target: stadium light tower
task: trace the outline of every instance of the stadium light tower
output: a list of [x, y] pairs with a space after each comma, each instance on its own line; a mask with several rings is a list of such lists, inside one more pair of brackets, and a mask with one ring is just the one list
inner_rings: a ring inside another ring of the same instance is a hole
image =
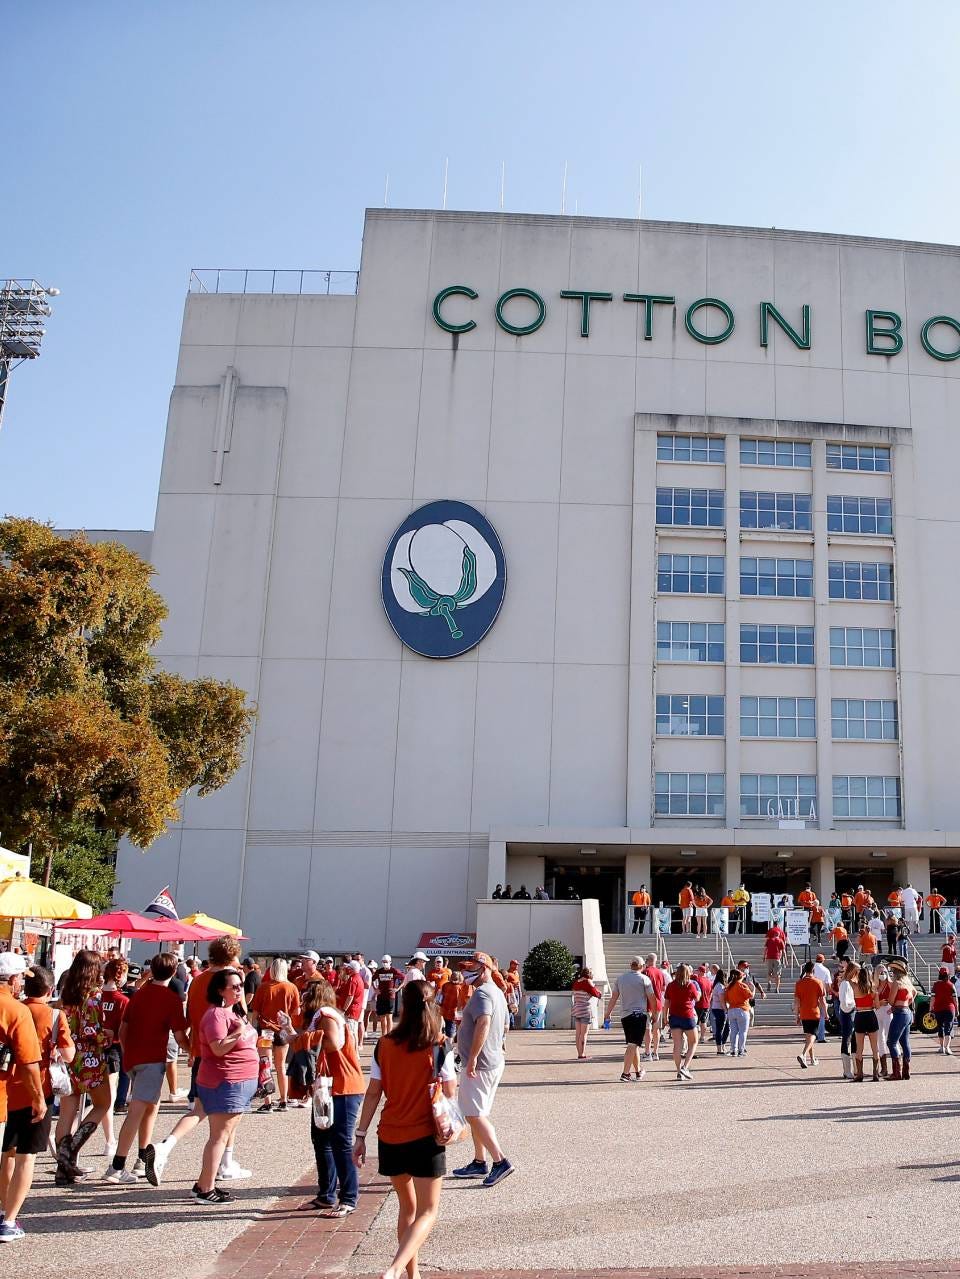
[[38, 357], [45, 332], [44, 321], [53, 313], [48, 298], [59, 295], [57, 288], [46, 288], [34, 280], [6, 279], [0, 287], [0, 423], [1, 425], [10, 371], [22, 362]]

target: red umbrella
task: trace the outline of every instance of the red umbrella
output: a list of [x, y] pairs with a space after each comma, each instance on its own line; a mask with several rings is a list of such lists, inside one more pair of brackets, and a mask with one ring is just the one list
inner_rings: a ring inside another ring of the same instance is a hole
[[110, 933], [120, 937], [127, 936], [135, 939], [150, 940], [170, 939], [173, 935], [167, 931], [172, 921], [152, 919], [131, 911], [115, 910], [88, 919], [69, 921], [58, 925], [58, 931], [74, 931], [79, 927], [81, 931], [98, 931]]

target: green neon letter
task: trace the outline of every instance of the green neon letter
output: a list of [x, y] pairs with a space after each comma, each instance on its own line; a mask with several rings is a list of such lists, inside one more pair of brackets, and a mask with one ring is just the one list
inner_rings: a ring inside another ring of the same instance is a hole
[[952, 361], [960, 358], [960, 347], [951, 352], [945, 352], [934, 347], [929, 336], [930, 329], [935, 325], [942, 324], [951, 328], [960, 336], [960, 323], [952, 317], [942, 315], [932, 317], [925, 322], [921, 330], [921, 343], [929, 355], [940, 361]]
[[432, 310], [435, 321], [440, 328], [451, 333], [464, 333], [476, 328], [476, 321], [470, 320], [462, 324], [453, 324], [443, 318], [441, 314], [441, 306], [448, 297], [454, 295], [462, 295], [474, 300], [478, 298], [478, 294], [471, 286], [461, 285], [453, 285], [442, 289], [434, 298]]
[[653, 309], [655, 305], [660, 304], [674, 306], [676, 300], [674, 296], [645, 294], [623, 293], [624, 302], [633, 302], [643, 304], [645, 313], [644, 320], [644, 340], [653, 340]]
[[612, 301], [612, 293], [599, 291], [585, 290], [561, 290], [560, 297], [566, 299], [581, 299], [581, 336], [585, 338], [589, 336], [589, 324], [590, 304], [592, 300], [607, 301]]
[[[719, 344], [726, 340], [733, 332], [735, 323], [734, 314], [730, 306], [720, 299], [706, 297], [697, 300], [690, 304], [685, 315], [685, 326], [689, 334], [696, 340], [704, 344]], [[715, 307], [723, 313], [727, 322], [722, 332], [714, 336], [708, 335], [700, 331], [694, 326], [693, 319], [698, 310], [707, 307]]]
[[[875, 355], [893, 355], [899, 353], [903, 346], [903, 338], [901, 332], [902, 319], [899, 315], [891, 311], [869, 309], [865, 312], [866, 334], [866, 352]], [[888, 321], [888, 327], [877, 328], [877, 321]], [[890, 345], [878, 345], [878, 340], [888, 341]]]
[[769, 327], [769, 320], [773, 320], [800, 350], [809, 350], [811, 346], [810, 307], [807, 303], [802, 306], [801, 314], [802, 320], [801, 333], [797, 332], [776, 307], [771, 302], [760, 302], [760, 343], [762, 347], [768, 347]]
[[[539, 294], [529, 288], [519, 287], [505, 291], [497, 300], [495, 311], [496, 321], [501, 328], [508, 333], [519, 336], [525, 335], [535, 332], [544, 323], [546, 312], [545, 302]], [[534, 302], [538, 309], [538, 314], [530, 324], [523, 326], [515, 326], [505, 319], [503, 312], [506, 303], [515, 297], [523, 297], [528, 298]]]

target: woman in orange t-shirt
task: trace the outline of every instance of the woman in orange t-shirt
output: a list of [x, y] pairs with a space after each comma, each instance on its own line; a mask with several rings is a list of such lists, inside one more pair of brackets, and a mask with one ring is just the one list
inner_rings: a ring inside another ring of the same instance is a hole
[[[287, 980], [288, 966], [285, 960], [279, 958], [273, 960], [250, 1005], [250, 1012], [261, 1032], [266, 1032], [273, 1037], [272, 1058], [277, 1079], [278, 1099], [277, 1109], [283, 1111], [287, 1110], [288, 1096], [288, 1080], [286, 1074], [287, 1045], [278, 1033], [280, 1026], [278, 1016], [281, 1012], [290, 1019], [291, 1024], [297, 1024], [300, 1011], [300, 993], [296, 985]], [[258, 1109], [259, 1112], [269, 1112], [274, 1108], [269, 1096]]]
[[313, 979], [304, 987], [302, 1006], [304, 1030], [298, 1035], [288, 1025], [289, 1015], [278, 1013], [282, 1039], [295, 1051], [317, 1052], [316, 1078], [325, 1077], [332, 1079], [333, 1125], [326, 1129], [317, 1128], [311, 1104], [311, 1136], [317, 1168], [318, 1190], [316, 1196], [302, 1207], [329, 1210], [326, 1215], [333, 1218], [344, 1218], [356, 1209], [359, 1189], [357, 1169], [352, 1157], [356, 1124], [365, 1087], [355, 1036], [343, 1013], [336, 1005], [336, 992], [326, 979]]
[[433, 1079], [439, 1078], [444, 1096], [453, 1097], [456, 1089], [453, 1055], [444, 1045], [439, 1013], [433, 1001], [425, 997], [421, 982], [412, 982], [403, 988], [398, 1027], [377, 1041], [370, 1076], [355, 1136], [354, 1160], [358, 1167], [365, 1163], [367, 1130], [383, 1097], [387, 1098], [378, 1127], [379, 1173], [389, 1178], [398, 1197], [398, 1248], [390, 1265], [382, 1273], [382, 1279], [401, 1279], [409, 1264], [416, 1275], [418, 1256], [437, 1220], [446, 1161], [444, 1147], [438, 1144], [429, 1088]]
[[449, 1038], [454, 1038], [461, 1016], [463, 1008], [471, 996], [471, 989], [464, 981], [462, 972], [458, 969], [452, 973], [450, 981], [446, 983], [438, 994], [437, 1001], [444, 1023], [444, 1034]]
[[729, 978], [723, 996], [730, 1030], [731, 1056], [741, 1056], [746, 1054], [746, 1043], [749, 1026], [749, 1004], [753, 994], [749, 985], [743, 980], [739, 969], [734, 969]]

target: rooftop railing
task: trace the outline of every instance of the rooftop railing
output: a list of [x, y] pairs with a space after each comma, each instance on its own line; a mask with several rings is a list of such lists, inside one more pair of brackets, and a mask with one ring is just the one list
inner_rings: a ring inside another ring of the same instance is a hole
[[355, 270], [204, 268], [191, 269], [188, 291], [192, 293], [227, 294], [337, 295], [353, 295], [357, 293], [359, 272]]

